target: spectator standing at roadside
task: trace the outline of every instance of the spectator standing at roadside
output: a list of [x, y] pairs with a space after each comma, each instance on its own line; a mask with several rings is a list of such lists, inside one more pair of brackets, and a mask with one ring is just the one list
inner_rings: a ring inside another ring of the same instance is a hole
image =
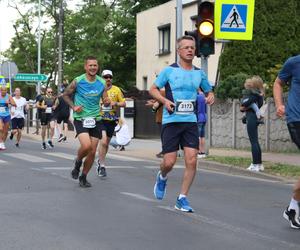
[[[254, 103], [260, 109], [263, 104], [263, 94], [250, 94], [248, 97], [243, 99], [241, 103], [241, 111], [246, 112], [246, 123], [247, 131], [251, 146], [252, 157], [252, 161], [251, 165], [247, 169], [250, 171], [258, 172], [260, 171], [264, 171], [264, 167], [262, 163], [262, 153], [258, 137], [258, 127], [261, 121], [259, 120], [255, 110], [252, 108]], [[254, 76], [245, 80], [245, 84], [244, 82], [245, 89], [254, 89], [258, 91], [263, 92], [263, 80], [258, 76]]]
[[[296, 55], [298, 56], [291, 57], [285, 62], [274, 83], [273, 92], [277, 115], [282, 118], [282, 117], [286, 116], [287, 126], [292, 140], [300, 150], [300, 85], [300, 55]], [[291, 227], [295, 229], [300, 229], [300, 210], [299, 206], [300, 200], [300, 177], [295, 184], [293, 194], [289, 205], [284, 212], [283, 215], [284, 218], [289, 221]], [[291, 83], [289, 87], [288, 97], [286, 105], [284, 104], [283, 99], [283, 87], [287, 82]]]

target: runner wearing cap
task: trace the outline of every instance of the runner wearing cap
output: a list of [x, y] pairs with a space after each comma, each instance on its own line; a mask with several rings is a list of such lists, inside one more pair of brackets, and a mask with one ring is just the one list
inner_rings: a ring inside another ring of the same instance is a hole
[[100, 114], [102, 118], [104, 129], [102, 132], [102, 138], [100, 141], [99, 152], [98, 150], [99, 157], [97, 167], [97, 172], [98, 176], [102, 177], [106, 177], [107, 173], [105, 167], [105, 158], [108, 150], [109, 144], [114, 132], [115, 126], [116, 128], [118, 118], [117, 111], [118, 107], [125, 107], [126, 103], [125, 104], [125, 99], [120, 88], [112, 84], [113, 74], [111, 70], [103, 70], [102, 75], [106, 82], [106, 87], [108, 96], [111, 102], [109, 106], [102, 105]]

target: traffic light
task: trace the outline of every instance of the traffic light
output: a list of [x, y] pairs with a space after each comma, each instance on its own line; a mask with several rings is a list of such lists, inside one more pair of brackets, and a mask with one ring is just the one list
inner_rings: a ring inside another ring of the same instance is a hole
[[202, 55], [206, 57], [210, 55], [215, 53], [214, 27], [214, 3], [205, 1], [198, 4], [198, 10], [197, 27], [198, 35], [197, 44], [198, 54]]

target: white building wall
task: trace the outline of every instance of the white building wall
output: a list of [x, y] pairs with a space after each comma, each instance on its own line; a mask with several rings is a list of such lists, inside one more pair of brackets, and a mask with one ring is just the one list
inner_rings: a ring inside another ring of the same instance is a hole
[[[155, 79], [157, 74], [166, 66], [176, 62], [176, 0], [173, 0], [166, 3], [142, 12], [138, 13], [137, 18], [137, 60], [136, 83], [137, 88], [141, 90], [149, 89]], [[166, 55], [158, 55], [159, 49], [159, 32], [158, 27], [168, 24], [171, 24], [171, 53]], [[190, 31], [195, 29], [191, 17], [196, 16], [197, 14], [197, 1], [190, 1], [190, 4], [183, 5], [182, 18], [183, 31]], [[215, 43], [215, 55], [210, 56], [208, 60], [208, 77], [211, 83], [215, 84], [219, 57], [221, 49], [221, 43]], [[193, 63], [200, 68], [200, 58], [195, 58]], [[147, 87], [145, 81], [147, 78]]]

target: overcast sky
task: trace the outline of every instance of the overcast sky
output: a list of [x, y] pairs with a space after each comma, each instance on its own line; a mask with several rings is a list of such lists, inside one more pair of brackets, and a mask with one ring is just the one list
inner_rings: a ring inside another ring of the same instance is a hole
[[[19, 17], [17, 12], [12, 8], [8, 6], [8, 1], [13, 1], [9, 0], [0, 0], [0, 51], [4, 51], [9, 48], [10, 44], [10, 40], [14, 35], [13, 22], [15, 19]], [[73, 7], [77, 4], [81, 2], [81, 0], [63, 0], [67, 2], [68, 6], [68, 8]], [[182, 0], [183, 5], [185, 3], [191, 2], [194, 0]], [[110, 0], [105, 1], [110, 3]]]
[[[15, 36], [14, 32], [13, 25], [15, 19], [19, 18], [19, 17], [18, 13], [13, 9], [14, 8], [8, 7], [8, 2], [11, 0], [0, 0], [0, 52], [4, 51], [9, 48], [10, 44], [10, 39]], [[75, 4], [81, 2], [81, 0], [64, 0], [67, 1], [68, 7], [69, 8], [71, 8], [75, 6]]]
[[7, 4], [8, 0], [2, 0], [0, 3], [0, 19], [1, 17], [0, 26], [0, 52], [9, 48], [9, 41], [14, 35], [13, 24], [12, 19], [13, 21], [16, 16], [16, 12], [13, 9], [8, 7]]

